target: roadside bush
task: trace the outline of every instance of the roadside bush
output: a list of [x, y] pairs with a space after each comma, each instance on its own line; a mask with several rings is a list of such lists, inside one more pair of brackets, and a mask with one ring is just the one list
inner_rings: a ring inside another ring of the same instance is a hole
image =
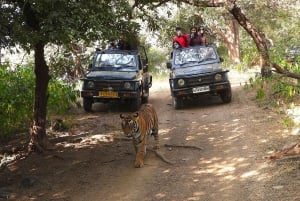
[[[34, 93], [35, 78], [32, 66], [18, 66], [13, 69], [8, 66], [2, 65], [0, 68], [0, 116], [0, 131], [1, 129], [0, 139], [12, 137], [16, 132], [25, 132], [29, 127], [30, 121], [32, 118], [33, 113]], [[68, 112], [70, 107], [70, 104], [75, 103], [77, 96], [77, 92], [69, 85], [65, 85], [62, 81], [54, 80], [50, 80], [48, 88], [48, 95], [49, 93], [47, 109], [49, 114], [60, 114]]]
[[251, 78], [245, 88], [250, 88], [250, 87], [256, 90], [256, 97], [260, 103], [260, 104], [264, 105], [268, 105], [278, 107], [285, 107], [291, 104], [298, 103], [299, 103], [299, 99], [300, 89], [299, 81], [295, 79], [281, 76], [281, 75], [275, 73], [269, 78], [264, 78], [258, 77], [253, 79]]
[[47, 108], [48, 114], [53, 115], [59, 115], [63, 114], [68, 113], [70, 108], [73, 103], [76, 104], [76, 101], [79, 95], [79, 93], [75, 90], [75, 86], [68, 84], [64, 83], [63, 81], [50, 79], [48, 87], [48, 97]]
[[1, 129], [0, 138], [7, 137], [12, 134], [11, 133], [24, 131], [28, 126], [29, 121], [32, 116], [33, 94], [33, 90], [34, 80], [31, 68], [24, 68], [17, 66], [15, 70], [10, 70], [9, 66], [0, 66], [0, 111], [1, 115], [0, 122], [0, 131]]

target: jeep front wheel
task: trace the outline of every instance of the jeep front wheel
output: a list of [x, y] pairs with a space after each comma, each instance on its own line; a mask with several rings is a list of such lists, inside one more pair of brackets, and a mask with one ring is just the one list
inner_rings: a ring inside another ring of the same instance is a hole
[[140, 96], [137, 98], [132, 100], [131, 103], [130, 110], [133, 112], [139, 110], [139, 109], [141, 105], [141, 97]]
[[224, 91], [220, 92], [220, 96], [223, 102], [223, 103], [227, 103], [231, 102], [232, 97], [231, 88], [228, 89]]
[[183, 105], [183, 100], [180, 98], [176, 97], [172, 97], [173, 107], [176, 109], [181, 109]]
[[83, 107], [86, 112], [88, 112], [92, 111], [92, 107], [93, 99], [91, 98], [83, 98]]

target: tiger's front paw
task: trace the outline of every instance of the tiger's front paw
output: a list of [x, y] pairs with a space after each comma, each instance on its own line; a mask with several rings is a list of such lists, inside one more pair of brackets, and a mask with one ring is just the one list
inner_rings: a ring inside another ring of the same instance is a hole
[[139, 161], [138, 163], [136, 160], [135, 164], [135, 168], [140, 168], [144, 165], [143, 162]]

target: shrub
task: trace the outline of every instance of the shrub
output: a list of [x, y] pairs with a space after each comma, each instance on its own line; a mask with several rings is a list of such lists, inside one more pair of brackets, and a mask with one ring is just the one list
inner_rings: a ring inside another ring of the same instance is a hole
[[27, 67], [28, 68], [23, 68], [18, 66], [13, 70], [10, 69], [9, 66], [0, 66], [0, 111], [1, 115], [0, 122], [0, 131], [1, 129], [0, 137], [8, 137], [11, 133], [23, 131], [28, 128], [29, 122], [32, 116], [33, 96], [34, 77], [31, 69]]
[[48, 113], [51, 114], [63, 114], [69, 111], [70, 107], [72, 103], [76, 103], [77, 98], [79, 95], [76, 90], [73, 89], [76, 88], [72, 85], [64, 83], [63, 81], [51, 79], [48, 86], [48, 100], [47, 105]]
[[[35, 78], [32, 66], [18, 66], [13, 69], [6, 65], [2, 65], [0, 68], [0, 115], [0, 130], [2, 131], [0, 134], [0, 138], [8, 138], [17, 132], [23, 132], [27, 130], [33, 115], [34, 92]], [[49, 114], [62, 114], [68, 112], [71, 104], [76, 102], [78, 95], [73, 86], [65, 84], [64, 82], [56, 79], [50, 79], [48, 87], [48, 102], [47, 109]]]

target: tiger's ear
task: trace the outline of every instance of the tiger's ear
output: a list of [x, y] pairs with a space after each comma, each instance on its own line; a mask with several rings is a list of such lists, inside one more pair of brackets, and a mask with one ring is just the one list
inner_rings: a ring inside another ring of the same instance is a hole
[[120, 118], [123, 119], [125, 116], [122, 114], [120, 114]]
[[137, 114], [136, 112], [133, 116], [134, 118], [135, 116], [135, 118], [139, 116], [138, 112]]

